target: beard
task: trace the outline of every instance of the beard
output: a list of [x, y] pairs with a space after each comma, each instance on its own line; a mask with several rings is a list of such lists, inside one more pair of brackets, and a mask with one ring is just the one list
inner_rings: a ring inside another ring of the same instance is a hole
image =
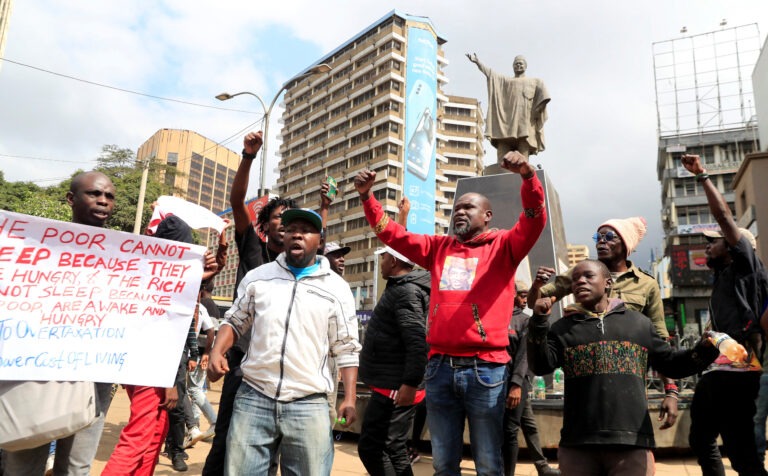
[[707, 257], [706, 264], [708, 268], [713, 269], [721, 269], [726, 266], [727, 262], [725, 257], [719, 256], [721, 257]]
[[457, 225], [454, 225], [453, 230], [454, 235], [459, 236], [463, 236], [467, 234], [470, 230], [469, 224], [465, 223]]

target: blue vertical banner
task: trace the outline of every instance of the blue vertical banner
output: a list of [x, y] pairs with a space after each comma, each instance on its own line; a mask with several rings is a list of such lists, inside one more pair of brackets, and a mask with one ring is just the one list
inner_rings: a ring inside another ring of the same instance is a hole
[[431, 235], [435, 233], [435, 199], [436, 183], [435, 174], [436, 152], [437, 119], [437, 38], [430, 29], [408, 26], [408, 33], [406, 66], [405, 141], [405, 157], [404, 192], [411, 202], [411, 209], [408, 220], [408, 231]]

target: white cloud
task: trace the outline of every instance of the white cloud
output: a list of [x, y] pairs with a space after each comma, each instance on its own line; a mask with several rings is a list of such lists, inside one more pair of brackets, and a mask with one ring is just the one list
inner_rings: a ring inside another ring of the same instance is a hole
[[[548, 149], [533, 161], [542, 163], [558, 189], [563, 206], [568, 237], [574, 243], [587, 243], [597, 224], [608, 218], [643, 214], [649, 220], [649, 234], [635, 258], [644, 266], [651, 246], [657, 246], [661, 236], [659, 186], [656, 177], [656, 121], [651, 43], [677, 37], [683, 25], [692, 34], [715, 30], [723, 17], [731, 27], [756, 22], [768, 29], [768, 8], [763, 0], [728, 2], [691, 0], [634, 2], [588, 1], [513, 2], [438, 0], [397, 1], [388, 3], [296, 0], [277, 2], [227, 1], [105, 2], [40, 0], [15, 2], [5, 55], [8, 59], [118, 87], [215, 106], [261, 111], [252, 97], [221, 103], [212, 98], [220, 92], [254, 91], [268, 102], [284, 81], [395, 8], [405, 13], [428, 16], [448, 43], [443, 47], [450, 62], [448, 93], [486, 99], [485, 80], [463, 53], [476, 51], [482, 60], [496, 69], [511, 72], [512, 57], [524, 53], [529, 61], [528, 75], [543, 78], [552, 96], [546, 130]], [[80, 167], [88, 168], [104, 143], [135, 149], [155, 131], [164, 127], [190, 129], [219, 141], [258, 119], [258, 115], [191, 107], [95, 87], [5, 63], [0, 70], [0, 154], [83, 161]], [[63, 179], [78, 166], [75, 163], [0, 158], [0, 167], [9, 180]], [[270, 143], [269, 183], [273, 183], [277, 140]], [[228, 145], [239, 151], [239, 137]]]

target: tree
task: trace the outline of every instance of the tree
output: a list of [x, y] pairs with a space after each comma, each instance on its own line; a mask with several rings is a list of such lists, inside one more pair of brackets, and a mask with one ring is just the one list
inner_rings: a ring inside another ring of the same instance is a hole
[[[104, 145], [95, 169], [110, 177], [117, 191], [113, 214], [108, 223], [108, 228], [130, 232], [133, 231], [141, 181], [143, 164], [136, 161], [134, 152], [129, 149], [123, 149], [115, 145]], [[78, 169], [66, 180], [56, 185], [43, 188], [31, 182], [6, 182], [2, 171], [0, 171], [0, 209], [36, 216], [64, 221], [71, 221], [71, 212], [65, 198], [73, 177], [83, 171]], [[171, 195], [179, 190], [174, 187], [171, 178], [180, 174], [174, 166], [163, 164], [152, 158], [149, 164], [149, 170], [142, 216], [142, 230], [146, 227], [152, 212], [150, 204], [162, 195]]]
[[[129, 149], [122, 149], [115, 145], [104, 145], [102, 149], [102, 153], [97, 159], [96, 169], [104, 173], [111, 178], [117, 191], [114, 211], [109, 223], [110, 228], [129, 232], [133, 232], [141, 182], [143, 163], [136, 161], [134, 152]], [[153, 157], [150, 161], [141, 224], [141, 231], [145, 228], [151, 216], [152, 211], [149, 205], [162, 195], [171, 195], [178, 190], [172, 185], [173, 181], [163, 179], [180, 174], [174, 166], [163, 164]]]
[[45, 188], [40, 187], [32, 182], [5, 182], [4, 173], [0, 172], [0, 209], [36, 216], [58, 220], [67, 221], [71, 219], [71, 211], [65, 200], [65, 194], [68, 189], [68, 183], [63, 192], [59, 192], [62, 185]]

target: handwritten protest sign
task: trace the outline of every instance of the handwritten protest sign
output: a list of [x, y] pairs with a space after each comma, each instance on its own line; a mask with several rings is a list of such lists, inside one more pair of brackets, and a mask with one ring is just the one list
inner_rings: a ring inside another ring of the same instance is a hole
[[34, 217], [0, 210], [0, 380], [77, 380], [121, 383], [163, 387], [172, 386], [194, 309], [202, 275], [204, 247], [88, 226]]

